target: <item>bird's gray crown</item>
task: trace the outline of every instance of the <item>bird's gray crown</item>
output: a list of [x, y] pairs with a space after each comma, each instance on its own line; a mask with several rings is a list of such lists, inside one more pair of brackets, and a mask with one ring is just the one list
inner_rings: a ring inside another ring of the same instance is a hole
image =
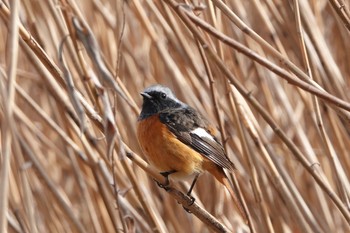
[[166, 109], [185, 107], [188, 106], [182, 102], [176, 98], [176, 97], [171, 90], [167, 87], [157, 84], [149, 87], [145, 89], [144, 90], [141, 94], [143, 97], [143, 104], [141, 113], [139, 117], [140, 121], [141, 120], [158, 113]]
[[143, 93], [148, 93], [146, 94], [152, 95], [152, 93], [165, 93], [168, 97], [168, 98], [172, 99], [176, 101], [179, 101], [173, 93], [170, 88], [167, 87], [159, 84], [154, 84], [156, 85], [153, 85], [144, 89]]

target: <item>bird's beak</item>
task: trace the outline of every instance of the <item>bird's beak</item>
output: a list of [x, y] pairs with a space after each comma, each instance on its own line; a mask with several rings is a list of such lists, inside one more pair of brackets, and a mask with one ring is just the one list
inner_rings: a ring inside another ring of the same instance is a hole
[[143, 92], [139, 93], [142, 94], [140, 95], [147, 99], [152, 99], [152, 96], [147, 93]]

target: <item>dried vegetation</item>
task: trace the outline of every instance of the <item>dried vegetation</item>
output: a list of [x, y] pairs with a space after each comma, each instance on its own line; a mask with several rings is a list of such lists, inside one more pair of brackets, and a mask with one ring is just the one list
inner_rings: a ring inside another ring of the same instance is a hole
[[[177, 1], [173, 0], [76, 0], [35, 1], [31, 0], [0, 1], [0, 140], [0, 232], [228, 232], [350, 232], [349, 196], [350, 192], [350, 136], [349, 90], [350, 72], [350, 27], [349, 0], [288, 1], [272, 0], [228, 1], [212, 0]], [[233, 183], [238, 184], [250, 215], [250, 224], [246, 225], [239, 216], [226, 190], [207, 174], [202, 175], [195, 189], [196, 204], [188, 207], [188, 198], [184, 195], [189, 183], [173, 183], [168, 193], [157, 186], [151, 177], [162, 181], [162, 177], [145, 163], [135, 135], [135, 126], [141, 103], [140, 91], [155, 82], [170, 86], [180, 99], [206, 114], [218, 127], [227, 152], [237, 168]], [[192, 214], [185, 211], [182, 205], [190, 209]]]

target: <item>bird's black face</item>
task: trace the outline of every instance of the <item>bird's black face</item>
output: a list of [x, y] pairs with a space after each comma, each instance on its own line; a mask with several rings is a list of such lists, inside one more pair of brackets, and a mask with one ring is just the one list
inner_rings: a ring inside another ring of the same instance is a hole
[[176, 98], [169, 88], [163, 86], [157, 85], [156, 85], [145, 89], [141, 94], [143, 97], [143, 102], [142, 109], [139, 119], [143, 119], [158, 113], [165, 109], [176, 108], [183, 106], [184, 104]]

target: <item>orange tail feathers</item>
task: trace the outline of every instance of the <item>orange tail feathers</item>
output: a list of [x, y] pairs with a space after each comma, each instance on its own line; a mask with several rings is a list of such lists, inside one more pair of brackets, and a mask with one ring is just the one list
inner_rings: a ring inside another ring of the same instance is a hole
[[246, 223], [248, 223], [248, 218], [243, 206], [243, 205], [240, 201], [236, 193], [232, 188], [228, 178], [222, 168], [217, 167], [217, 169], [213, 169], [209, 171], [218, 181], [224, 185], [229, 192], [232, 198], [234, 203], [240, 214]]

